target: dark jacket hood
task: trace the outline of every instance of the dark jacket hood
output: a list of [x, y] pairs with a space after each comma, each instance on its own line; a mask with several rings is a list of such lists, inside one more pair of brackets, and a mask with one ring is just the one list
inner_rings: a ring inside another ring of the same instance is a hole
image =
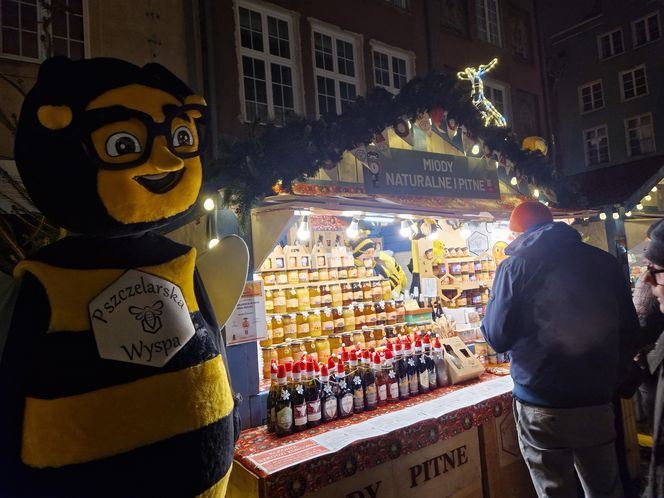
[[544, 224], [537, 227], [522, 234], [508, 245], [505, 250], [505, 254], [509, 256], [520, 255], [524, 255], [532, 250], [536, 250], [539, 253], [559, 250], [560, 246], [582, 242], [581, 235], [575, 229], [564, 223], [560, 222], [553, 222]]

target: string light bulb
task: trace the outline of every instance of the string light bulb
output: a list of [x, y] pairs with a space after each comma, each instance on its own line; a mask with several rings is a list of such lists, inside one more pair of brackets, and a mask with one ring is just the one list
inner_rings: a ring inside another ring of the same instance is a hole
[[636, 205], [636, 209], [640, 211], [643, 210], [643, 205], [640, 203]]
[[539, 198], [540, 196], [540, 194], [539, 189], [535, 188], [533, 192], [533, 196], [536, 198]]
[[612, 217], [614, 220], [618, 220], [620, 217], [619, 213], [618, 212], [614, 212], [612, 213]]
[[510, 181], [510, 183], [512, 186], [516, 186], [518, 184], [518, 180], [516, 176], [513, 176]]
[[603, 221], [607, 219], [607, 217], [606, 213], [603, 213], [603, 212], [599, 214], [599, 219]]
[[626, 211], [625, 214], [626, 217], [631, 217], [632, 215], [632, 211]]
[[210, 239], [208, 243], [208, 249], [212, 249], [219, 244], [220, 241], [217, 237]]
[[644, 197], [645, 202], [646, 201], [650, 201], [652, 200], [652, 196], [649, 194]]
[[354, 217], [351, 222], [346, 231], [346, 235], [351, 239], [355, 239], [359, 234], [359, 221], [358, 219]]
[[473, 145], [471, 149], [471, 153], [474, 155], [478, 155], [480, 151], [480, 148], [478, 144], [477, 143]]
[[410, 225], [410, 223], [406, 220], [402, 220], [400, 226], [400, 230], [399, 232], [401, 236], [405, 238], [410, 236], [412, 232]]
[[652, 191], [653, 193], [658, 191], [658, 187], [656, 186], [655, 186], [651, 189], [651, 193]]
[[309, 225], [308, 216], [302, 216], [296, 235], [298, 240], [302, 241], [306, 241], [310, 239], [311, 235], [311, 230], [310, 232]]
[[215, 209], [215, 204], [214, 200], [210, 197], [206, 198], [203, 204], [204, 209], [208, 211], [211, 211]]

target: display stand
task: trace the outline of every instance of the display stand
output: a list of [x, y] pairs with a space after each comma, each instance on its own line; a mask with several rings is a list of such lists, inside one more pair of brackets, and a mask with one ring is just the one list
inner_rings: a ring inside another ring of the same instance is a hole
[[[244, 431], [238, 441], [235, 462], [227, 496], [232, 498], [304, 496], [361, 498], [452, 496], [535, 496], [520, 455], [501, 456], [498, 448], [512, 448], [516, 437], [511, 411], [511, 378], [485, 374], [479, 379], [459, 385], [445, 387], [409, 400], [327, 424], [284, 438], [278, 438], [261, 427]], [[523, 490], [514, 495], [502, 493], [501, 489]]]

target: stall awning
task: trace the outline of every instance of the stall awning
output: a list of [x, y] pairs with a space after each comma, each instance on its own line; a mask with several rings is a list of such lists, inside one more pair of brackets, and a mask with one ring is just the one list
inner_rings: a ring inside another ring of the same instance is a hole
[[574, 206], [559, 206], [563, 209], [568, 208], [585, 208], [594, 209], [606, 206], [622, 205], [627, 209], [632, 209], [664, 176], [664, 155], [657, 155], [644, 158], [611, 167], [603, 168], [567, 177], [568, 181], [574, 185], [580, 194], [578, 199], [572, 200]]

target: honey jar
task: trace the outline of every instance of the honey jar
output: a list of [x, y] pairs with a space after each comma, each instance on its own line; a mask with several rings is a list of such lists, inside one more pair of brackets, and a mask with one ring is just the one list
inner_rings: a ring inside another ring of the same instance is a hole
[[309, 331], [311, 337], [316, 337], [321, 335], [322, 331], [322, 325], [321, 316], [319, 311], [316, 311], [308, 315]]
[[331, 346], [327, 336], [322, 336], [315, 339], [315, 346], [318, 357], [319, 362], [327, 363], [329, 357], [331, 353]]
[[259, 342], [261, 347], [265, 347], [272, 346], [273, 344], [273, 339], [272, 320], [269, 316], [266, 321], [266, 327], [267, 337]]
[[279, 285], [283, 285], [288, 284], [288, 275], [286, 271], [285, 270], [282, 270], [275, 272], [275, 276], [276, 284]]
[[293, 288], [286, 290], [286, 305], [288, 313], [293, 313], [299, 311], [299, 304], [297, 290]]
[[328, 335], [334, 333], [334, 320], [331, 309], [324, 309], [321, 314], [322, 335]]
[[328, 307], [332, 306], [332, 298], [331, 291], [329, 285], [324, 285], [320, 287], [321, 305], [323, 307]]
[[282, 314], [287, 312], [286, 293], [284, 289], [280, 289], [273, 291], [273, 312], [276, 313]]
[[392, 300], [392, 289], [389, 281], [387, 280], [383, 280], [379, 283], [381, 284], [382, 294], [382, 300], [387, 301]]
[[344, 332], [351, 332], [355, 330], [355, 314], [353, 306], [349, 306], [344, 308], [342, 314], [344, 322]]
[[340, 356], [341, 355], [342, 339], [340, 334], [336, 334], [328, 336], [328, 340], [330, 347], [330, 353]]
[[330, 284], [331, 302], [331, 306], [338, 307], [343, 305], [343, 300], [342, 287], [340, 283]]
[[267, 289], [265, 291], [265, 309], [267, 314], [271, 314], [274, 313], [274, 302], [273, 293], [271, 290]]
[[342, 295], [342, 305], [345, 306], [349, 306], [353, 301], [353, 294], [352, 285], [349, 283], [344, 283], [341, 285]]
[[343, 316], [343, 309], [340, 307], [332, 308], [332, 312], [334, 325], [334, 334], [338, 334], [343, 332], [345, 324]]
[[296, 326], [297, 324], [296, 334], [298, 339], [309, 337], [310, 334], [309, 329], [309, 325], [307, 313], [300, 313], [300, 314], [296, 315]]
[[298, 311], [302, 312], [308, 310], [310, 307], [310, 302], [309, 289], [305, 287], [296, 288], [296, 292], [298, 300]]
[[290, 346], [287, 344], [283, 343], [276, 346], [275, 347], [278, 359], [278, 363], [286, 363], [286, 361], [292, 361], [292, 356]]
[[298, 272], [298, 280], [300, 284], [309, 282], [309, 270], [305, 268], [303, 269], [299, 269]]
[[375, 327], [372, 332], [375, 342], [376, 347], [378, 347], [383, 344], [383, 340], [384, 341], [386, 336], [385, 333], [385, 327]]
[[366, 281], [362, 282], [361, 286], [363, 294], [362, 301], [366, 303], [372, 302], [373, 301], [372, 292], [372, 286], [370, 281], [366, 280]]
[[357, 266], [355, 267], [357, 272], [357, 278], [366, 278], [367, 276], [367, 270], [365, 266], [363, 265], [358, 267]]
[[376, 326], [377, 318], [374, 306], [372, 303], [368, 303], [364, 306], [365, 326], [371, 327]]
[[273, 316], [271, 321], [272, 333], [272, 338], [273, 344], [278, 344], [284, 342], [284, 327], [283, 323], [282, 316], [278, 315]]
[[342, 267], [338, 267], [338, 279], [341, 280], [346, 280], [349, 278], [348, 275], [348, 268], [344, 266], [340, 266]]
[[358, 268], [354, 265], [348, 267], [348, 278], [350, 279], [354, 279], [358, 278]]
[[321, 267], [318, 269], [319, 273], [319, 281], [323, 282], [328, 281], [330, 280], [329, 271], [330, 270], [326, 267]]
[[354, 305], [355, 325], [355, 329], [361, 329], [362, 326], [366, 325], [366, 320], [364, 310], [364, 305], [361, 303]]
[[307, 339], [303, 340], [304, 349], [308, 355], [312, 355], [317, 358], [317, 353], [315, 345], [315, 339]]
[[296, 339], [297, 337], [297, 323], [295, 314], [288, 314], [283, 316], [284, 338], [286, 341]]
[[345, 332], [341, 334], [341, 340], [342, 346], [343, 346], [348, 349], [349, 348], [353, 346], [353, 333], [349, 332]]
[[299, 282], [299, 274], [298, 270], [288, 270], [287, 273], [287, 283], [290, 284], [298, 284]]
[[267, 272], [263, 272], [261, 275], [262, 278], [265, 286], [269, 286], [276, 285], [276, 276], [275, 272], [269, 271]]
[[395, 301], [389, 300], [385, 302], [385, 307], [384, 307], [386, 315], [386, 325], [393, 325], [397, 323], [397, 313], [394, 302]]
[[263, 367], [262, 371], [263, 375], [263, 379], [267, 380], [270, 379], [270, 372], [272, 359], [278, 362], [278, 356], [275, 347], [264, 347], [260, 350], [262, 350]]
[[317, 268], [313, 268], [308, 270], [308, 275], [309, 273], [308, 280], [310, 282], [318, 282], [319, 280], [319, 271]]
[[331, 267], [328, 272], [330, 281], [335, 281], [339, 280], [339, 274], [338, 267]]
[[373, 334], [373, 330], [367, 327], [363, 327], [362, 331], [364, 338], [364, 343], [366, 348], [369, 349], [374, 348], [375, 350], [376, 344]]
[[381, 301], [374, 304], [374, 309], [376, 316], [376, 325], [386, 325], [387, 321], [387, 316], [385, 308], [385, 303]]
[[356, 330], [353, 334], [352, 338], [353, 344], [354, 345], [360, 344], [361, 348], [365, 348], [366, 346], [364, 336], [364, 334], [362, 330]]
[[308, 290], [309, 294], [310, 308], [316, 309], [321, 307], [321, 299], [320, 288], [317, 286], [311, 286]]
[[352, 284], [353, 296], [353, 302], [358, 303], [362, 302], [363, 300], [363, 292], [362, 287], [359, 282], [353, 282]]
[[307, 353], [303, 342], [298, 340], [294, 340], [290, 342], [291, 355], [292, 355], [293, 361], [299, 361], [303, 359], [303, 355], [305, 358]]

